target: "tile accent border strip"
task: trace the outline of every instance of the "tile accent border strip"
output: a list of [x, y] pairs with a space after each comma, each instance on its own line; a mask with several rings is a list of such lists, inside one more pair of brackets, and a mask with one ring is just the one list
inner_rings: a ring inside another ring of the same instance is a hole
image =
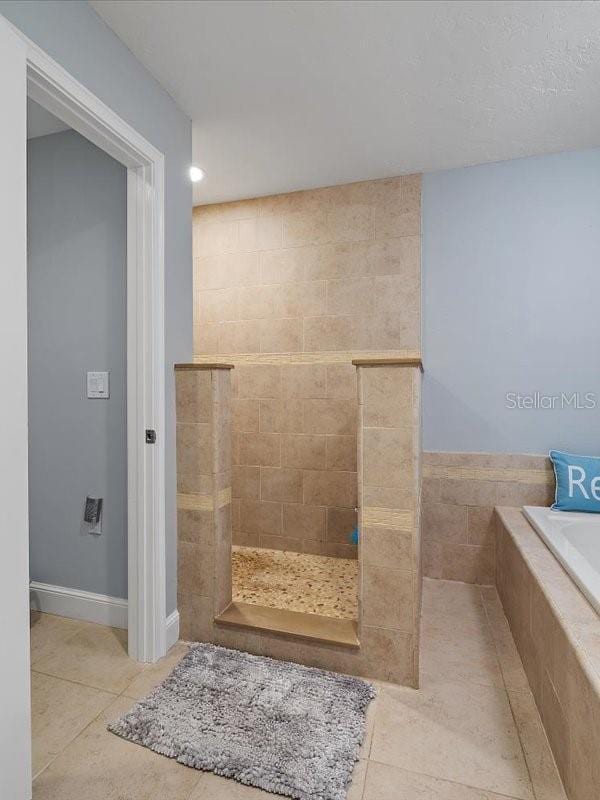
[[414, 513], [410, 510], [395, 509], [374, 507], [364, 507], [362, 510], [362, 520], [363, 526], [379, 526], [391, 529], [411, 532], [414, 527]]
[[454, 466], [423, 465], [423, 477], [435, 479], [469, 480], [484, 481], [502, 481], [532, 484], [551, 484], [554, 479], [553, 470], [498, 468], [473, 468]]
[[[233, 362], [239, 364], [249, 364], [258, 365], [265, 364], [272, 365], [293, 363], [324, 364], [346, 363], [356, 360], [366, 360], [370, 362], [380, 359], [387, 361], [403, 361], [420, 362], [420, 352], [413, 350], [393, 350], [389, 351], [330, 351], [275, 353], [223, 354], [223, 362]], [[200, 365], [214, 366], [214, 355], [194, 355], [194, 363]], [[183, 368], [194, 368], [187, 365]]]

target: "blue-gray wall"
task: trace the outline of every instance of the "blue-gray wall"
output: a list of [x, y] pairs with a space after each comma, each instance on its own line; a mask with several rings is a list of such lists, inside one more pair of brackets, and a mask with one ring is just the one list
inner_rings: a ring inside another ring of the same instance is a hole
[[[551, 447], [597, 455], [600, 451], [600, 149], [516, 160], [425, 175], [423, 183], [423, 256], [424, 450], [435, 451], [546, 453]], [[595, 410], [505, 408], [507, 392], [551, 395], [596, 392], [597, 404]]]
[[167, 613], [176, 608], [176, 508], [175, 415], [173, 362], [190, 360], [192, 355], [192, 241], [191, 228], [192, 196], [188, 173], [191, 156], [191, 123], [168, 95], [86, 2], [55, 2], [51, 0], [23, 2], [0, 0], [0, 12], [136, 129], [165, 155], [166, 177], [166, 208], [165, 231], [166, 261], [166, 369], [167, 391], [166, 469], [167, 483], [166, 503], [167, 525]]
[[[72, 130], [28, 141], [28, 306], [30, 579], [120, 597], [127, 597], [126, 310], [127, 204], [127, 169]], [[85, 495], [104, 498], [103, 535], [91, 535], [81, 526]], [[110, 370], [110, 399], [86, 400], [86, 371]]]

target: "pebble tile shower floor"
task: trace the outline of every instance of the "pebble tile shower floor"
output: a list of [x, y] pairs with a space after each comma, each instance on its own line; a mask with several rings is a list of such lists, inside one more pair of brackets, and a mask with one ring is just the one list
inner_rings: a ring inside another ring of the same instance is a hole
[[234, 546], [232, 552], [233, 601], [345, 619], [356, 619], [358, 610], [358, 560], [348, 559], [275, 550]]

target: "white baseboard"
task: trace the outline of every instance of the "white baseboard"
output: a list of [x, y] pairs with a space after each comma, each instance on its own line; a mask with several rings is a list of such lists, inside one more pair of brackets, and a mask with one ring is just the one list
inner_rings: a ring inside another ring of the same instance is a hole
[[166, 624], [166, 640], [167, 650], [171, 648], [179, 639], [179, 628], [180, 624], [179, 613], [176, 609], [167, 617]]
[[127, 600], [80, 590], [51, 585], [35, 581], [30, 581], [30, 607], [39, 611], [66, 617], [124, 629], [128, 628], [128, 617]]

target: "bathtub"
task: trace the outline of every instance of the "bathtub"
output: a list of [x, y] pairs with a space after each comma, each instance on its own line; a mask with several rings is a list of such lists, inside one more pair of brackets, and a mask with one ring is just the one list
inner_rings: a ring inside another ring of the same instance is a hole
[[544, 507], [524, 506], [523, 511], [540, 537], [552, 552], [572, 579], [587, 598], [596, 611], [600, 616], [600, 514], [555, 511]]

